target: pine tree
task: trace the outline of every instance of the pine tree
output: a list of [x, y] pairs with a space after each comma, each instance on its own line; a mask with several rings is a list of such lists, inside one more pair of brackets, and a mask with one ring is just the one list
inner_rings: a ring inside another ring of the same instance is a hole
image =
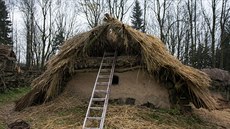
[[56, 53], [57, 49], [58, 51], [60, 46], [61, 46], [65, 39], [64, 35], [64, 31], [63, 30], [59, 30], [59, 31], [54, 38], [52, 48], [53, 53]]
[[135, 2], [135, 4], [132, 11], [131, 22], [133, 26], [133, 28], [137, 29], [138, 30], [142, 30], [143, 32], [142, 28], [143, 30], [143, 19], [141, 18], [142, 16], [142, 12], [139, 1], [137, 0]]
[[10, 35], [11, 31], [12, 33], [11, 28], [11, 21], [10, 21], [8, 16], [8, 12], [6, 8], [5, 2], [2, 0], [0, 0], [0, 44], [7, 44], [12, 45], [12, 39]]

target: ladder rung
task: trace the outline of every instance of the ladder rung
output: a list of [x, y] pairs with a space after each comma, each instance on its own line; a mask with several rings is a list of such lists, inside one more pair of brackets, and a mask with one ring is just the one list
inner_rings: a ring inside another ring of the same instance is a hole
[[116, 58], [114, 57], [104, 57], [104, 60], [114, 60]]
[[90, 109], [95, 110], [103, 110], [103, 107], [90, 107]]
[[110, 83], [108, 82], [97, 82], [97, 85], [104, 86], [106, 86]]
[[112, 64], [104, 63], [102, 63], [102, 66], [107, 66], [105, 67], [112, 66]]
[[95, 90], [95, 92], [100, 93], [108, 93], [107, 90]]
[[107, 73], [111, 72], [111, 69], [101, 69], [100, 73], [101, 72], [109, 72]]
[[99, 75], [99, 78], [110, 78], [110, 75]]
[[101, 117], [87, 117], [88, 119], [101, 120], [103, 118]]
[[105, 101], [105, 98], [92, 98], [92, 101]]

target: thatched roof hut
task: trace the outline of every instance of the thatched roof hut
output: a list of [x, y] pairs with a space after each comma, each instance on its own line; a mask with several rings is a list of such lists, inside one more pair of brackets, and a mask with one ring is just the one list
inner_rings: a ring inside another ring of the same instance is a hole
[[195, 106], [211, 109], [215, 109], [216, 107], [215, 102], [210, 95], [207, 88], [210, 82], [210, 78], [204, 73], [194, 68], [184, 65], [177, 59], [168, 52], [161, 40], [153, 36], [140, 32], [125, 24], [107, 15], [104, 19], [105, 23], [87, 32], [75, 36], [64, 43], [59, 53], [48, 61], [46, 71], [32, 82], [33, 89], [26, 95], [16, 102], [16, 110], [21, 110], [26, 107], [49, 101], [58, 96], [63, 90], [65, 86], [64, 83], [67, 77], [73, 75], [76, 69], [76, 62], [80, 63], [82, 59], [90, 57], [101, 57], [104, 51], [112, 51], [116, 49], [119, 55], [133, 55], [140, 59], [140, 64], [142, 65], [149, 75], [156, 77], [160, 82], [171, 82], [177, 91], [185, 91]]

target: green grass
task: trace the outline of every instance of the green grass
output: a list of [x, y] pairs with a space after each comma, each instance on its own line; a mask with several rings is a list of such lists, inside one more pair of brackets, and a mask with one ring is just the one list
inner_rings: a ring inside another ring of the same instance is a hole
[[6, 125], [2, 123], [0, 123], [0, 129], [6, 129]]
[[4, 93], [0, 93], [0, 105], [3, 105], [7, 103], [15, 101], [27, 93], [31, 88], [29, 87], [21, 87], [19, 88], [15, 88], [11, 90], [5, 91]]
[[[16, 88], [3, 92], [5, 93], [0, 93], [0, 106], [3, 106], [8, 103], [12, 103], [12, 102], [17, 100], [21, 97], [27, 93], [28, 93], [28, 91], [32, 88], [28, 87], [19, 87], [21, 88]], [[7, 125], [5, 124], [3, 124], [0, 120], [0, 129], [5, 129]]]

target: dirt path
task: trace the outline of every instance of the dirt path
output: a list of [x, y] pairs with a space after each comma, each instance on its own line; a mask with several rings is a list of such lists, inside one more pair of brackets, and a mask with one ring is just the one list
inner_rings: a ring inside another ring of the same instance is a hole
[[13, 103], [9, 103], [2, 106], [0, 106], [0, 121], [4, 123], [2, 124], [7, 124], [11, 122], [10, 120], [12, 116], [11, 114], [14, 112], [14, 103], [12, 102]]

